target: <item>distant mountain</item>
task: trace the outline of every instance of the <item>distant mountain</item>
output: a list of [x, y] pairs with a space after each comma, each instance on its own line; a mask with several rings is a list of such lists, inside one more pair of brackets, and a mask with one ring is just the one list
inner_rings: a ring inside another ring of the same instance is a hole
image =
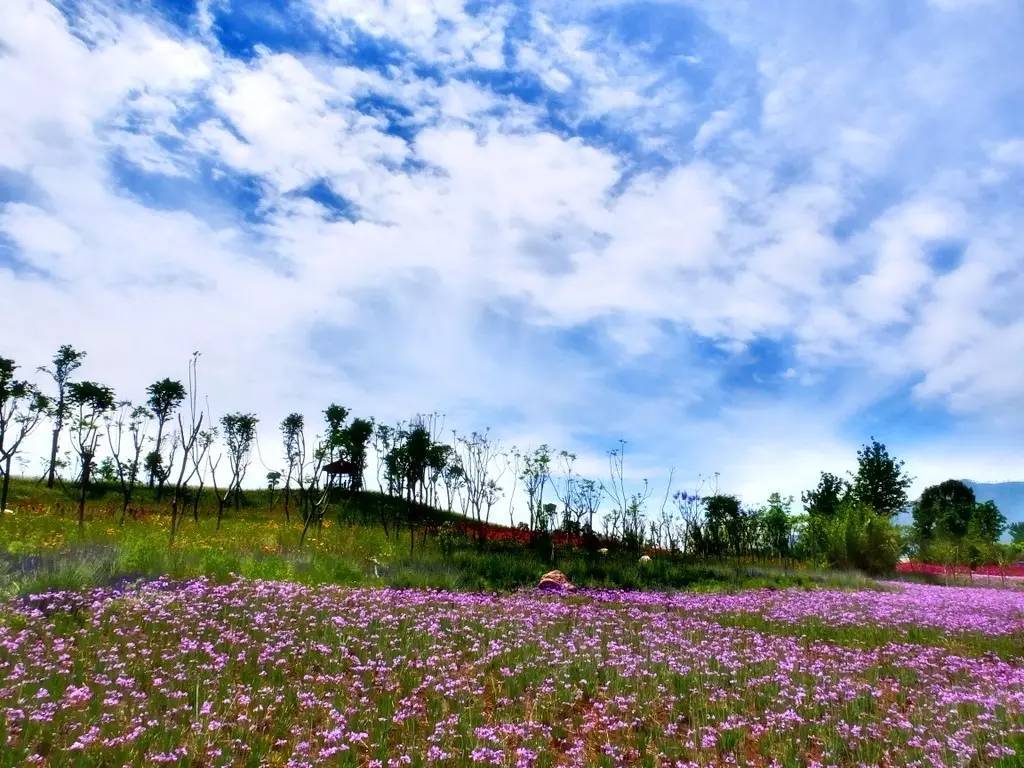
[[972, 488], [978, 501], [982, 502], [990, 500], [994, 502], [1007, 518], [1008, 522], [1017, 522], [1024, 521], [1024, 481], [1018, 481], [995, 483], [983, 483], [964, 479], [964, 483]]

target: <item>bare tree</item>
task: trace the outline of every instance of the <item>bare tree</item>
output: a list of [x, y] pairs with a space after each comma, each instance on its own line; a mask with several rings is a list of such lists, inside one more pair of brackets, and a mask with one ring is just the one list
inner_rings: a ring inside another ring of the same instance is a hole
[[118, 524], [124, 525], [129, 507], [131, 503], [141, 470], [140, 462], [144, 445], [148, 440], [146, 433], [146, 427], [152, 414], [145, 407], [135, 407], [128, 401], [121, 401], [116, 414], [107, 418], [106, 429], [108, 447], [113, 461], [122, 498], [122, 508]]
[[70, 377], [80, 366], [86, 354], [70, 345], [62, 345], [52, 360], [52, 368], [40, 367], [40, 371], [47, 374], [54, 380], [57, 389], [52, 409], [53, 430], [48, 468], [46, 474], [48, 488], [54, 487], [58, 458], [59, 442], [65, 423], [71, 412], [68, 397]]
[[514, 513], [515, 495], [521, 469], [521, 462], [522, 458], [518, 449], [513, 445], [504, 455], [506, 470], [510, 471], [511, 479], [511, 488], [508, 495], [509, 504], [508, 508], [510, 527], [514, 528], [516, 526]]
[[190, 454], [190, 460], [193, 466], [191, 477], [195, 478], [198, 484], [192, 498], [192, 512], [193, 522], [199, 523], [199, 507], [205, 484], [205, 474], [203, 470], [203, 461], [207, 460], [216, 440], [217, 432], [216, 427], [206, 430], [201, 430], [193, 450]]
[[462, 498], [463, 515], [475, 518], [479, 526], [479, 535], [482, 543], [484, 536], [484, 527], [489, 521], [490, 511], [497, 499], [499, 490], [497, 483], [505, 469], [504, 466], [496, 475], [498, 460], [501, 454], [499, 445], [490, 436], [489, 429], [482, 432], [474, 432], [467, 436], [455, 436], [456, 448], [459, 452], [464, 475], [464, 486]]
[[14, 372], [17, 367], [13, 360], [0, 357], [0, 473], [3, 479], [0, 489], [0, 516], [6, 508], [8, 497], [12, 462], [24, 440], [35, 428], [46, 413], [49, 406], [49, 400], [27, 381], [14, 380]]
[[580, 533], [581, 518], [584, 513], [578, 505], [578, 496], [577, 485], [580, 479], [578, 475], [574, 473], [575, 454], [563, 450], [558, 453], [557, 457], [558, 465], [561, 470], [558, 474], [552, 476], [551, 484], [555, 494], [563, 506], [563, 528], [568, 532]]
[[[171, 505], [171, 517], [170, 540], [172, 546], [182, 518], [181, 509], [188, 483], [197, 472], [199, 464], [191, 459], [201, 433], [205, 415], [199, 405], [198, 386], [197, 381], [199, 352], [194, 352], [188, 366], [188, 384], [186, 401], [188, 405], [188, 421], [187, 426], [180, 411], [177, 414], [178, 429], [173, 443], [182, 447], [181, 465], [174, 484]], [[172, 446], [170, 465], [173, 464], [174, 451]]]
[[90, 381], [69, 383], [67, 397], [73, 408], [74, 420], [72, 425], [73, 447], [80, 461], [78, 513], [78, 523], [80, 531], [84, 529], [84, 514], [87, 495], [100, 437], [100, 430], [104, 416], [115, 407], [115, 398], [112, 388]]

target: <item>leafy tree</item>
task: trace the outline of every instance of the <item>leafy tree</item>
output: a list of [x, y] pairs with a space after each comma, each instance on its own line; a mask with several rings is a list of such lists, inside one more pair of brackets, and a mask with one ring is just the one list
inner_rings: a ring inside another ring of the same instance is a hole
[[974, 491], [960, 480], [951, 479], [939, 484], [927, 487], [913, 506], [914, 531], [920, 543], [926, 545], [937, 536], [950, 539], [961, 539], [967, 533], [976, 504]]
[[445, 489], [447, 506], [449, 512], [453, 511], [454, 500], [460, 491], [465, 485], [465, 475], [458, 452], [452, 447], [448, 445], [450, 449], [447, 455], [447, 460], [441, 472], [441, 479]]
[[304, 442], [304, 416], [299, 413], [291, 413], [282, 421], [280, 426], [286, 462], [285, 482], [283, 487], [285, 520], [290, 522], [290, 514], [289, 510], [292, 480], [296, 479], [301, 485], [302, 471], [302, 457], [305, 453]]
[[325, 458], [327, 462], [340, 458], [345, 446], [345, 423], [349, 414], [349, 409], [333, 403], [324, 411], [325, 420], [327, 429], [323, 444], [327, 454]]
[[997, 542], [1007, 527], [1006, 518], [993, 501], [989, 500], [984, 502], [977, 504], [973, 511], [973, 515], [969, 528], [969, 532], [972, 537], [983, 543], [990, 544]]
[[349, 491], [361, 491], [364, 486], [364, 474], [368, 461], [368, 449], [370, 440], [374, 432], [374, 425], [372, 420], [361, 418], [354, 418], [342, 432], [341, 440], [344, 452], [348, 460], [354, 468], [350, 478]]
[[739, 499], [733, 495], [715, 494], [703, 498], [705, 514], [705, 525], [704, 536], [705, 554], [718, 557], [723, 556], [730, 548], [738, 554], [739, 542], [742, 534], [740, 522], [742, 515]]
[[68, 385], [67, 398], [74, 409], [74, 420], [72, 427], [74, 438], [73, 447], [80, 460], [78, 523], [80, 530], [84, 527], [84, 514], [86, 498], [100, 438], [100, 428], [103, 417], [115, 408], [115, 398], [112, 388], [90, 381], [73, 382]]
[[802, 493], [801, 500], [808, 515], [830, 518], [835, 516], [842, 502], [850, 490], [850, 484], [844, 479], [829, 472], [822, 472], [817, 487]]
[[0, 489], [0, 516], [6, 508], [8, 498], [12, 463], [26, 437], [34, 430], [49, 407], [49, 401], [30, 382], [14, 380], [14, 372], [17, 367], [13, 360], [0, 357], [0, 474], [2, 478]]
[[904, 471], [904, 462], [889, 455], [886, 446], [872, 437], [870, 443], [863, 446], [858, 452], [858, 468], [852, 484], [852, 494], [858, 501], [869, 506], [879, 514], [891, 518], [904, 509], [908, 502], [907, 491], [914, 480]]
[[791, 510], [793, 502], [793, 497], [783, 498], [777, 491], [769, 496], [767, 508], [763, 511], [762, 518], [764, 529], [765, 542], [770, 552], [780, 558], [786, 557], [789, 553], [792, 530]]
[[[256, 434], [255, 430], [258, 420], [255, 414], [238, 412], [223, 416], [220, 421], [227, 450], [228, 465], [231, 476], [225, 495], [225, 501], [229, 496], [233, 497], [236, 513], [240, 507], [241, 486], [251, 459], [251, 450]], [[218, 529], [220, 524], [220, 512], [218, 518]]]
[[80, 366], [86, 354], [70, 345], [62, 345], [53, 357], [51, 368], [41, 367], [40, 371], [47, 374], [54, 380], [56, 387], [56, 396], [53, 400], [52, 411], [53, 429], [46, 485], [50, 488], [54, 486], [56, 469], [58, 465], [59, 440], [66, 421], [72, 411], [68, 396], [71, 376]]
[[579, 513], [581, 519], [586, 518], [586, 523], [582, 524], [585, 533], [594, 534], [594, 518], [600, 508], [604, 496], [600, 483], [595, 480], [585, 478], [578, 481], [575, 487], [575, 506]]
[[267, 481], [267, 488], [269, 492], [269, 506], [270, 510], [273, 510], [275, 500], [276, 490], [282, 478], [282, 472], [275, 470], [267, 471], [266, 477]]
[[158, 482], [161, 492], [171, 470], [170, 466], [164, 467], [162, 457], [164, 427], [181, 405], [186, 396], [185, 386], [179, 381], [165, 378], [147, 386], [148, 406], [156, 420], [157, 430], [153, 450], [146, 458], [146, 468], [149, 474], [149, 484], [151, 488]]
[[537, 530], [541, 528], [540, 523], [543, 507], [543, 499], [545, 488], [550, 478], [551, 470], [551, 453], [548, 445], [542, 444], [530, 454], [523, 454], [520, 478], [524, 484], [527, 496], [529, 515], [529, 526], [531, 530]]

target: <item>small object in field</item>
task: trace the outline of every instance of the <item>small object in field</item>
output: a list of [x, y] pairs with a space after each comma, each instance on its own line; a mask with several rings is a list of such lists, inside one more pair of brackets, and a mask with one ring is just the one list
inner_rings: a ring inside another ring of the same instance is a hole
[[374, 574], [375, 578], [380, 578], [379, 568], [381, 565], [380, 561], [375, 557], [369, 559], [373, 566]]
[[597, 550], [597, 553], [602, 556], [606, 556], [608, 555], [609, 551], [607, 547], [602, 547]]
[[13, 515], [15, 514], [14, 510], [7, 508], [6, 507], [3, 511], [4, 516], [5, 515]]
[[650, 562], [652, 558], [648, 555], [644, 554], [639, 559], [639, 563], [641, 564], [645, 564]]
[[558, 570], [554, 570], [547, 573], [542, 576], [538, 585], [538, 589], [549, 591], [570, 591], [574, 590], [574, 586], [562, 572]]

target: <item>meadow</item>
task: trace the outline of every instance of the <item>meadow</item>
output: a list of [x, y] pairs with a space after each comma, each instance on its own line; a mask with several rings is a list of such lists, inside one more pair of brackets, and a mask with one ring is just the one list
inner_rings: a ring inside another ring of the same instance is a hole
[[[505, 528], [485, 537], [461, 530], [444, 513], [387, 508], [388, 498], [366, 493], [341, 503], [301, 542], [302, 525], [256, 491], [218, 524], [207, 500], [185, 520], [171, 544], [165, 506], [146, 496], [122, 524], [115, 497], [95, 490], [83, 526], [60, 492], [19, 480], [13, 510], [0, 524], [0, 766], [318, 766], [678, 766], [1014, 766], [1024, 759], [1024, 590], [943, 586], [869, 579], [858, 574], [819, 571], [797, 562], [738, 561], [696, 562], [656, 552], [648, 563], [625, 549], [602, 554], [565, 540], [524, 547]], [[535, 589], [538, 576], [555, 565], [581, 587], [559, 595]]]
[[170, 519], [167, 500], [157, 500], [149, 489], [141, 489], [131, 515], [121, 522], [119, 500], [115, 492], [97, 488], [90, 499], [84, 525], [78, 526], [73, 503], [63, 491], [18, 478], [13, 484], [12, 504], [15, 514], [0, 517], [0, 591], [23, 594], [49, 590], [99, 586], [129, 579], [168, 575], [180, 579], [207, 577], [223, 581], [237, 575], [250, 578], [291, 580], [310, 585], [375, 586], [461, 590], [508, 590], [535, 585], [540, 575], [554, 567], [563, 570], [575, 584], [594, 588], [733, 589], [741, 587], [831, 585], [847, 587], [864, 586], [868, 581], [859, 575], [814, 569], [802, 563], [759, 560], [696, 561], [663, 556], [641, 566], [634, 550], [613, 546], [605, 557], [555, 538], [555, 547], [545, 538], [536, 546], [523, 546], [518, 537], [529, 532], [495, 526], [484, 527], [482, 537], [460, 516], [425, 507], [415, 507], [413, 515], [404, 501], [369, 492], [332, 505], [325, 519], [302, 540], [302, 521], [294, 514], [287, 521], [279, 498], [272, 506], [266, 491], [248, 490], [239, 513], [229, 508], [220, 524], [216, 520], [216, 500], [209, 491], [201, 495], [196, 517], [187, 516], [169, 546]]
[[[1018, 652], [1024, 596], [1014, 591], [891, 584], [887, 589], [818, 595], [801, 590], [760, 590], [735, 595], [600, 591], [550, 596], [530, 590], [496, 594], [316, 586], [264, 580], [157, 580], [116, 588], [46, 593], [9, 604], [0, 631], [0, 724], [5, 737], [0, 765], [145, 765], [532, 766], [1018, 766], [1024, 745], [1024, 664]], [[854, 631], [824, 641], [815, 628], [838, 623]]]

